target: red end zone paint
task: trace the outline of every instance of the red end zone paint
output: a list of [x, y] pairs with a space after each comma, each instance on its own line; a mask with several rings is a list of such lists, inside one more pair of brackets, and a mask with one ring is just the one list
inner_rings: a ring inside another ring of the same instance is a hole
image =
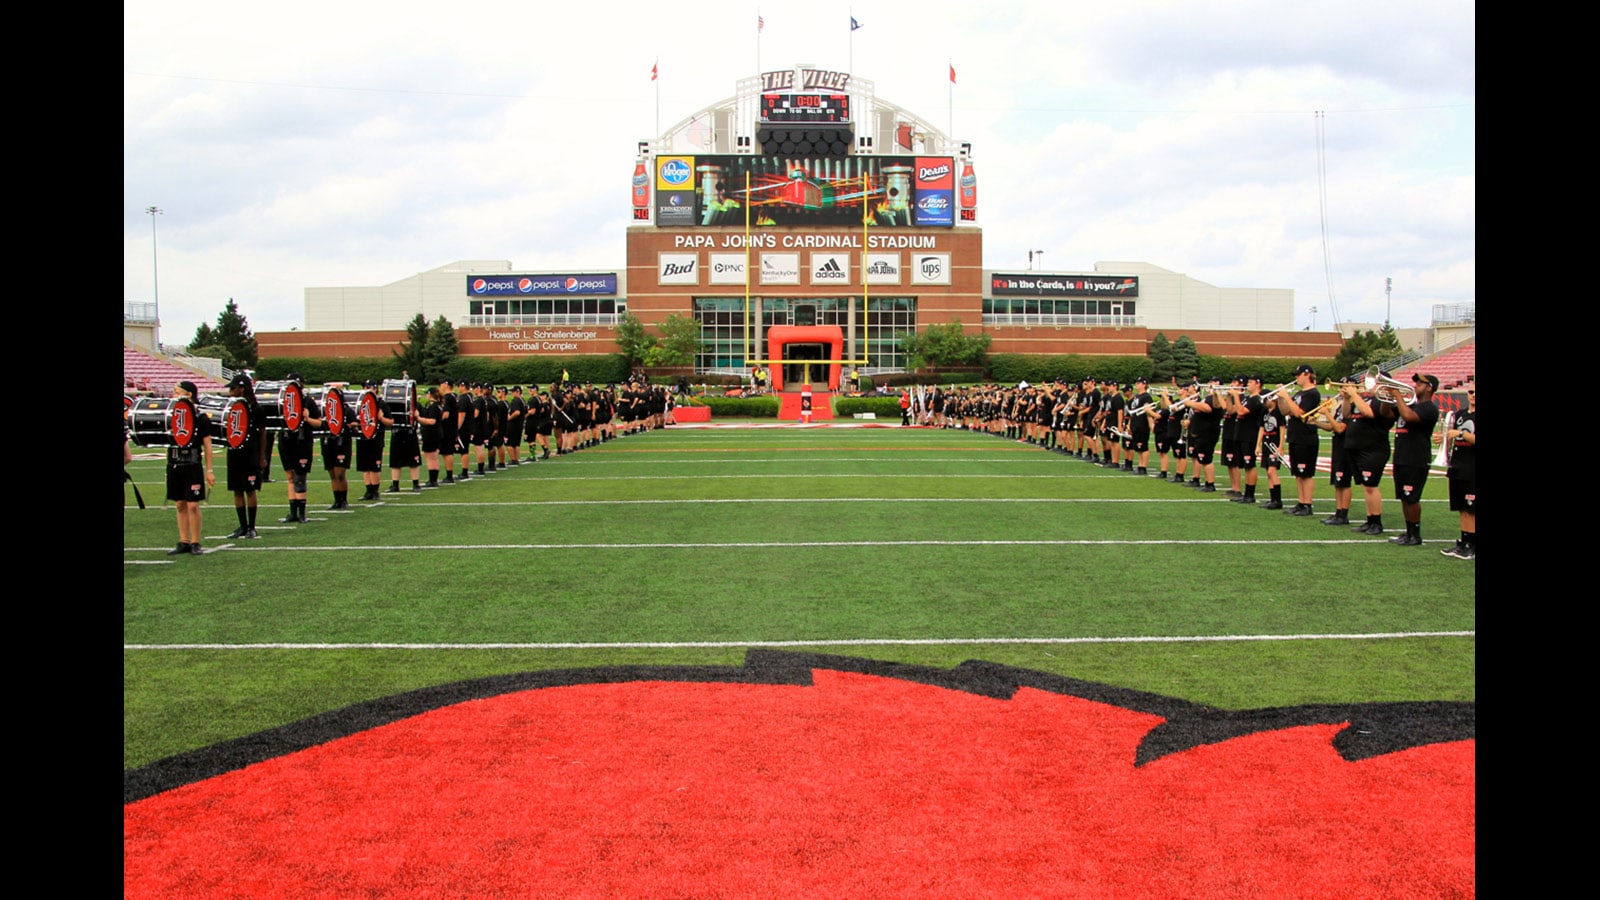
[[1023, 686], [1006, 700], [895, 678], [818, 669], [814, 685], [640, 681], [548, 687], [456, 703], [125, 804], [126, 896], [961, 896], [1468, 896], [1474, 892], [1474, 741], [1456, 739], [1347, 762], [1332, 746], [1339, 723], [1262, 730], [1133, 763], [1162, 716]]

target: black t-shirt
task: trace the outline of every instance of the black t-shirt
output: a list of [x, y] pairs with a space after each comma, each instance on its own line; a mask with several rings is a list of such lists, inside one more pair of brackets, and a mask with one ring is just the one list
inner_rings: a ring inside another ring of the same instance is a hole
[[1434, 452], [1431, 443], [1431, 435], [1439, 417], [1438, 407], [1431, 399], [1412, 404], [1411, 408], [1419, 417], [1415, 424], [1397, 416], [1394, 428], [1394, 452], [1393, 461], [1394, 465], [1425, 466], [1430, 465]]

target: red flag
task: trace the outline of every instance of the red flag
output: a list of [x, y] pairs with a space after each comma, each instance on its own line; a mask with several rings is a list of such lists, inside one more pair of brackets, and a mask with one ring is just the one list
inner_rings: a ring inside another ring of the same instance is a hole
[[758, 32], [764, 30], [764, 17], [758, 15]]
[[952, 63], [949, 68], [949, 77], [950, 83], [955, 84], [957, 79], [956, 78], [956, 72]]
[[654, 81], [658, 80], [658, 62], [657, 64], [653, 64], [651, 72], [651, 80]]

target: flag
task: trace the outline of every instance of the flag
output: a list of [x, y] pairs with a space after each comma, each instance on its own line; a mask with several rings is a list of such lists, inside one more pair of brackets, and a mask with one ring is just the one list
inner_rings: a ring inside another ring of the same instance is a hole
[[949, 67], [949, 79], [951, 84], [955, 84], [957, 80], [956, 77], [956, 72], [954, 68], [952, 63]]
[[758, 15], [758, 32], [764, 30], [764, 17]]
[[850, 29], [852, 32], [861, 28], [862, 27], [858, 21], [852, 16], [850, 18]]
[[651, 80], [654, 81], [658, 80], [658, 63], [653, 64], [651, 72]]

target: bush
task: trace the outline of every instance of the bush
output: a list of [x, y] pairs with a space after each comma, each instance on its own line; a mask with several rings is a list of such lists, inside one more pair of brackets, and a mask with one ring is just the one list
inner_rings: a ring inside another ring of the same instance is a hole
[[1150, 377], [1154, 362], [1147, 356], [1092, 356], [1077, 354], [1049, 355], [994, 354], [989, 357], [989, 373], [992, 380], [1003, 385], [1014, 385], [1026, 379], [1030, 384], [1051, 383], [1059, 378], [1069, 384], [1076, 384], [1088, 377], [1125, 383], [1140, 377]]
[[862, 397], [858, 398], [842, 397], [835, 400], [834, 409], [837, 418], [849, 418], [859, 413], [874, 413], [878, 419], [899, 419], [901, 414], [898, 397]]
[[696, 399], [698, 405], [703, 405], [711, 409], [714, 417], [734, 417], [777, 418], [780, 408], [779, 400], [772, 396], [749, 398], [732, 398], [709, 396]]
[[[496, 384], [548, 385], [558, 379], [564, 367], [573, 381], [581, 383], [618, 384], [626, 380], [628, 370], [620, 354], [544, 357], [498, 361], [480, 357], [457, 357], [440, 375], [453, 379]], [[309, 383], [318, 384], [330, 381], [345, 381], [358, 384], [370, 378], [380, 380], [398, 378], [400, 374], [399, 361], [391, 357], [293, 358], [283, 357], [263, 359], [257, 369], [258, 379], [280, 381], [287, 372], [299, 371]], [[435, 380], [425, 380], [416, 372], [410, 372], [419, 384], [432, 384]]]

